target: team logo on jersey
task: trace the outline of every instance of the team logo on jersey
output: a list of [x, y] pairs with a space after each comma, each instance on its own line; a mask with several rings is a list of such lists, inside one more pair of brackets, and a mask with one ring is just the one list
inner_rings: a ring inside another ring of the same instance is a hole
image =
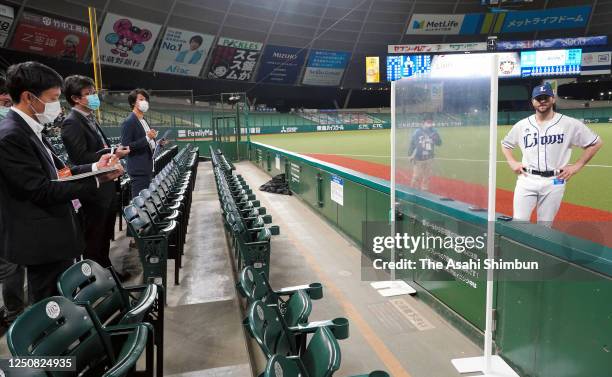
[[562, 132], [561, 134], [538, 136], [538, 133], [527, 133], [523, 138], [525, 148], [535, 147], [536, 146], [541, 145], [562, 144], [564, 140], [564, 135]]

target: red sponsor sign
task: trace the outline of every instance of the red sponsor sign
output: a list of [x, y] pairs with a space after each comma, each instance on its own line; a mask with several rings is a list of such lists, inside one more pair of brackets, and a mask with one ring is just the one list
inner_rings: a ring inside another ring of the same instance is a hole
[[89, 40], [89, 31], [86, 26], [55, 18], [36, 14], [28, 12], [24, 12], [17, 26], [11, 43], [10, 48], [17, 50], [36, 53], [49, 56], [61, 57], [81, 60], [88, 46]]

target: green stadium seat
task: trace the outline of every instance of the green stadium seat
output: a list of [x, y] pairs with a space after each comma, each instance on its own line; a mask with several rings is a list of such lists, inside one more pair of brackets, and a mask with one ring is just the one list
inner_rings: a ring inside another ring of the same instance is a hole
[[322, 327], [329, 328], [333, 333], [336, 339], [346, 339], [349, 335], [348, 319], [344, 318], [313, 322], [306, 322], [312, 310], [311, 300], [305, 291], [298, 291], [287, 303], [285, 315], [281, 314], [276, 305], [267, 305], [260, 300], [254, 301], [249, 308], [247, 318], [249, 332], [256, 340], [265, 356], [269, 358], [275, 354], [290, 355], [302, 354], [305, 349], [307, 335], [315, 332]]
[[144, 323], [102, 326], [93, 310], [86, 303], [83, 307], [64, 297], [54, 296], [43, 300], [33, 305], [18, 317], [8, 330], [7, 341], [12, 356], [58, 356], [73, 357], [77, 372], [50, 372], [52, 376], [124, 377], [133, 371], [139, 358], [147, 347], [152, 348], [152, 325]]
[[[303, 285], [288, 287], [277, 290], [272, 289], [265, 273], [261, 272], [257, 273], [255, 269], [251, 266], [246, 266], [241, 272], [239, 278], [238, 289], [242, 296], [246, 298], [249, 304], [259, 299], [267, 305], [276, 305], [281, 313], [284, 314], [287, 308], [287, 302], [291, 297], [299, 292], [304, 292], [313, 300], [317, 300], [323, 298], [323, 288], [321, 283], [312, 283], [307, 285]], [[298, 322], [287, 321], [290, 326], [297, 325]]]
[[157, 376], [163, 376], [164, 312], [165, 306], [162, 286], [150, 283], [125, 287], [121, 284], [112, 267], [104, 268], [94, 261], [90, 260], [83, 260], [71, 266], [58, 278], [58, 289], [61, 295], [75, 302], [87, 302], [95, 312], [102, 325], [132, 324], [144, 322], [151, 323], [154, 327], [154, 341], [156, 345], [157, 357]]
[[143, 267], [143, 277], [145, 281], [161, 279], [161, 283], [164, 288], [167, 287], [167, 269], [168, 247], [168, 240], [173, 232], [176, 230], [176, 222], [172, 219], [166, 227], [160, 228], [156, 227], [152, 222], [148, 214], [134, 205], [130, 205], [125, 207], [123, 212], [129, 231], [134, 236], [139, 252], [140, 259]]
[[[288, 356], [277, 354], [269, 358], [264, 372], [262, 377], [331, 377], [340, 368], [341, 360], [341, 352], [337, 341], [330, 329], [326, 327], [320, 327], [316, 331], [310, 341], [303, 355], [299, 356]], [[354, 377], [389, 377], [388, 373], [381, 371], [375, 371], [368, 374]]]

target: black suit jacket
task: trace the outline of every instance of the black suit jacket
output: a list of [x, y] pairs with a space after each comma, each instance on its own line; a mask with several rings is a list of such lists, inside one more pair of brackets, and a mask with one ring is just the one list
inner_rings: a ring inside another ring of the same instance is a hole
[[141, 123], [135, 114], [131, 113], [122, 123], [121, 138], [121, 145], [130, 147], [130, 152], [127, 156], [127, 171], [130, 176], [141, 175], [151, 175], [153, 170], [153, 153], [146, 138], [146, 134]]
[[[95, 124], [105, 141], [101, 140], [97, 132], [93, 130], [85, 116], [79, 112], [73, 109], [63, 122], [61, 134], [63, 142], [71, 162], [76, 165], [90, 164], [98, 161], [102, 154], [97, 152], [104, 148], [104, 143], [110, 147], [110, 143], [99, 126]], [[91, 206], [109, 207], [115, 196], [116, 192], [116, 187], [115, 182], [110, 182], [102, 183], [94, 198], [82, 201], [85, 207]]]
[[[77, 257], [84, 251], [84, 244], [81, 230], [70, 200], [77, 198], [85, 198], [95, 193], [97, 186], [94, 177], [72, 182], [53, 182], [56, 176], [55, 169], [64, 167], [58, 158], [51, 159], [43, 144], [22, 117], [11, 110], [0, 124], [0, 256], [13, 263], [23, 265], [38, 265]], [[91, 164], [71, 168], [73, 175], [91, 171]]]

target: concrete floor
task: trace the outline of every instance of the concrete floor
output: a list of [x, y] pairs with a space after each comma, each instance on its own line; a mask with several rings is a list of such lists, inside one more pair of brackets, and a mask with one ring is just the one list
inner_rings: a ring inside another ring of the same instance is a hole
[[[451, 358], [480, 355], [482, 351], [415, 296], [384, 298], [360, 278], [360, 249], [328, 224], [298, 198], [261, 192], [257, 188], [270, 177], [248, 162], [236, 164], [238, 172], [243, 175], [281, 230], [281, 235], [273, 237], [270, 284], [277, 288], [318, 281], [324, 284], [324, 299], [313, 302], [312, 321], [346, 316], [350, 321], [350, 338], [340, 342], [342, 353], [342, 366], [337, 376], [349, 376], [377, 369], [387, 370], [393, 377], [459, 377], [450, 364]], [[210, 163], [201, 163], [194, 193], [189, 230], [179, 285], [174, 287], [172, 261], [169, 268], [168, 306], [166, 312], [165, 355], [165, 375], [173, 377], [252, 377], [248, 347], [253, 353], [253, 359], [261, 359], [261, 351], [247, 341], [241, 325], [241, 306], [235, 291], [232, 267], [222, 227], [219, 204]], [[116, 270], [131, 272], [134, 282], [139, 281], [141, 271], [136, 250], [129, 250], [124, 232], [118, 232], [110, 255]], [[0, 342], [0, 358], [9, 354], [3, 338]], [[420, 320], [421, 327], [413, 325]]]
[[342, 353], [342, 364], [337, 376], [347, 376], [368, 372], [375, 369], [384, 369], [396, 377], [406, 376], [417, 377], [451, 377], [460, 376], [449, 362], [453, 358], [482, 355], [482, 350], [418, 298], [406, 295], [387, 298], [381, 296], [365, 281], [361, 281], [361, 251], [355, 244], [343, 236], [297, 197], [280, 195], [259, 191], [258, 187], [270, 179], [268, 175], [249, 162], [236, 163], [237, 172], [243, 176], [256, 193], [257, 197], [273, 216], [273, 223], [280, 226], [282, 234], [273, 238], [272, 247], [270, 282], [275, 288], [317, 281], [324, 284], [324, 299], [313, 302], [313, 313], [310, 320], [330, 319], [341, 316], [348, 317], [350, 322], [350, 338], [340, 342]]

